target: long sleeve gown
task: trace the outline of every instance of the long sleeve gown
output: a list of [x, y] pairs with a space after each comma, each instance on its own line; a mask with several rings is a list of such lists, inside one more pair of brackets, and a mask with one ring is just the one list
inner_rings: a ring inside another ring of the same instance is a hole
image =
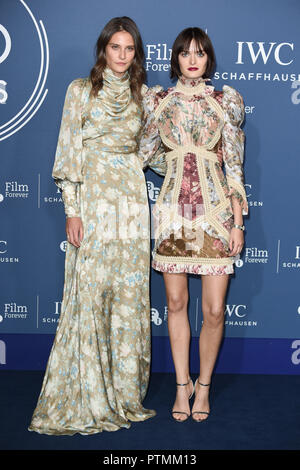
[[53, 172], [56, 184], [61, 188], [67, 217], [81, 217], [84, 229], [84, 237], [79, 249], [67, 243], [65, 266], [65, 281], [60, 319], [44, 377], [42, 388], [29, 430], [47, 434], [90, 434], [130, 427], [130, 421], [143, 421], [155, 415], [155, 411], [143, 408], [142, 403], [146, 393], [149, 379], [150, 351], [149, 261], [150, 253], [148, 201], [143, 166], [150, 163], [153, 169], [162, 175], [165, 171], [165, 163], [160, 150], [153, 159], [142, 162], [137, 155], [137, 143], [142, 124], [142, 112], [132, 99], [128, 72], [119, 79], [107, 68], [104, 73], [103, 87], [95, 98], [90, 96], [91, 85], [89, 79], [78, 79], [72, 82], [67, 90]]

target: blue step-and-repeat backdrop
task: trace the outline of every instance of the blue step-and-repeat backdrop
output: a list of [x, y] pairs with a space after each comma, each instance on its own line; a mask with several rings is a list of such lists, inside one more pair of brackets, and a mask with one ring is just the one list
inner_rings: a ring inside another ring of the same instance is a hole
[[[300, 370], [300, 292], [299, 286], [300, 258], [299, 191], [300, 105], [300, 2], [296, 0], [253, 0], [249, 2], [237, 0], [215, 0], [211, 2], [200, 0], [117, 0], [110, 2], [95, 0], [0, 0], [0, 150], [1, 154], [0, 197], [0, 369], [43, 369], [46, 364], [60, 312], [63, 284], [65, 247], [65, 219], [61, 195], [52, 180], [51, 175], [66, 86], [75, 78], [87, 76], [94, 62], [94, 46], [100, 31], [111, 17], [126, 15], [136, 20], [143, 36], [149, 85], [170, 86], [169, 71], [170, 48], [179, 31], [188, 26], [199, 26], [207, 31], [215, 47], [217, 67], [212, 83], [219, 90], [225, 83], [237, 89], [244, 96], [246, 116], [243, 128], [246, 134], [245, 177], [250, 216], [245, 221], [247, 231], [245, 248], [236, 266], [226, 301], [225, 335], [216, 368], [216, 372], [298, 374]], [[167, 309], [162, 274], [151, 271], [152, 371], [173, 371], [167, 328]], [[202, 320], [201, 305], [201, 278], [194, 276], [189, 281], [190, 300], [189, 313], [192, 334], [191, 355], [191, 371], [196, 372], [198, 368], [198, 338]], [[155, 202], [162, 180], [149, 169], [146, 173], [150, 205]]]

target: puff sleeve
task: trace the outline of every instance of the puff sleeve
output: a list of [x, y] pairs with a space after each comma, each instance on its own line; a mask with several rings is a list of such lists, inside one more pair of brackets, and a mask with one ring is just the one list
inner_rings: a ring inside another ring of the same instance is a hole
[[62, 191], [62, 197], [64, 202], [66, 217], [80, 217], [79, 194], [79, 184], [82, 183], [82, 133], [81, 100], [83, 89], [84, 89], [85, 79], [76, 79], [68, 87], [63, 108], [62, 117], [52, 176], [56, 184]]
[[148, 166], [154, 171], [162, 176], [166, 175], [167, 168], [164, 149], [161, 140], [157, 124], [155, 120], [154, 109], [155, 94], [163, 90], [163, 88], [158, 85], [152, 88], [148, 88], [144, 85], [143, 96], [143, 124], [138, 143], [139, 146], [138, 151], [138, 156], [141, 161], [144, 168]]
[[227, 85], [223, 85], [223, 98], [222, 102], [224, 113], [224, 124], [222, 132], [222, 138], [223, 158], [227, 182], [230, 190], [229, 195], [236, 198], [242, 207], [243, 215], [248, 214], [248, 206], [244, 184], [243, 164], [244, 154], [244, 133], [240, 126], [244, 119], [244, 105], [242, 96], [233, 88]]

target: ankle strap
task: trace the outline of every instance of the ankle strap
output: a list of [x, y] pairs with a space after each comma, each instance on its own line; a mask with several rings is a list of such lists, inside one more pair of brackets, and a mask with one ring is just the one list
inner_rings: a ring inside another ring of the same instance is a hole
[[186, 383], [182, 384], [176, 383], [177, 386], [183, 386], [187, 385], [191, 382], [191, 378], [188, 379], [190, 380]]
[[210, 386], [210, 383], [206, 384], [204, 384], [200, 382], [199, 381], [198, 379], [198, 383], [203, 386]]

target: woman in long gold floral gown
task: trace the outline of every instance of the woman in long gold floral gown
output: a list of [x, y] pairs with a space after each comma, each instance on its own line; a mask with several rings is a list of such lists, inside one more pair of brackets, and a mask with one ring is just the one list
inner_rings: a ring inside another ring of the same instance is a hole
[[[141, 139], [141, 150], [145, 159], [150, 158], [163, 142], [166, 154], [167, 170], [162, 187], [154, 208], [155, 230], [155, 246], [153, 252], [153, 268], [163, 273], [168, 306], [168, 326], [178, 388], [172, 414], [177, 421], [185, 421], [190, 415], [189, 399], [195, 390], [195, 400], [192, 410], [192, 418], [198, 422], [205, 420], [209, 413], [208, 391], [223, 332], [225, 299], [229, 278], [233, 270], [234, 257], [241, 252], [243, 245], [243, 216], [248, 210], [243, 177], [244, 133], [240, 127], [244, 113], [243, 98], [234, 88], [225, 85], [222, 92], [205, 83], [214, 68], [215, 59], [213, 47], [207, 34], [199, 28], [187, 28], [178, 35], [172, 48], [171, 77], [178, 77], [177, 85], [165, 91], [161, 90], [155, 95], [149, 92], [144, 99], [144, 107], [147, 120]], [[190, 328], [187, 315], [188, 295], [187, 274], [201, 275], [203, 323], [199, 340], [200, 368], [199, 377], [193, 386], [189, 371], [189, 354]]]
[[[56, 182], [62, 190], [68, 228], [72, 221], [79, 222], [84, 238], [67, 244], [63, 300], [59, 324], [48, 362], [41, 391], [29, 430], [47, 434], [90, 434], [130, 427], [130, 421], [143, 421], [155, 415], [155, 411], [143, 408], [142, 403], [148, 387], [150, 359], [149, 257], [149, 223], [147, 194], [143, 168], [149, 162], [157, 172], [164, 173], [164, 162], [159, 153], [152, 162], [142, 161], [137, 157], [137, 142], [142, 123], [142, 109], [132, 97], [131, 74], [134, 58], [139, 54], [141, 67], [143, 55], [139, 33], [132, 20], [125, 17], [111, 20], [100, 35], [98, 57], [103, 61], [104, 49], [106, 66], [102, 75], [102, 87], [94, 97], [91, 92], [91, 78], [74, 80], [67, 90], [53, 173]], [[144, 84], [140, 92], [145, 94], [146, 88]]]

